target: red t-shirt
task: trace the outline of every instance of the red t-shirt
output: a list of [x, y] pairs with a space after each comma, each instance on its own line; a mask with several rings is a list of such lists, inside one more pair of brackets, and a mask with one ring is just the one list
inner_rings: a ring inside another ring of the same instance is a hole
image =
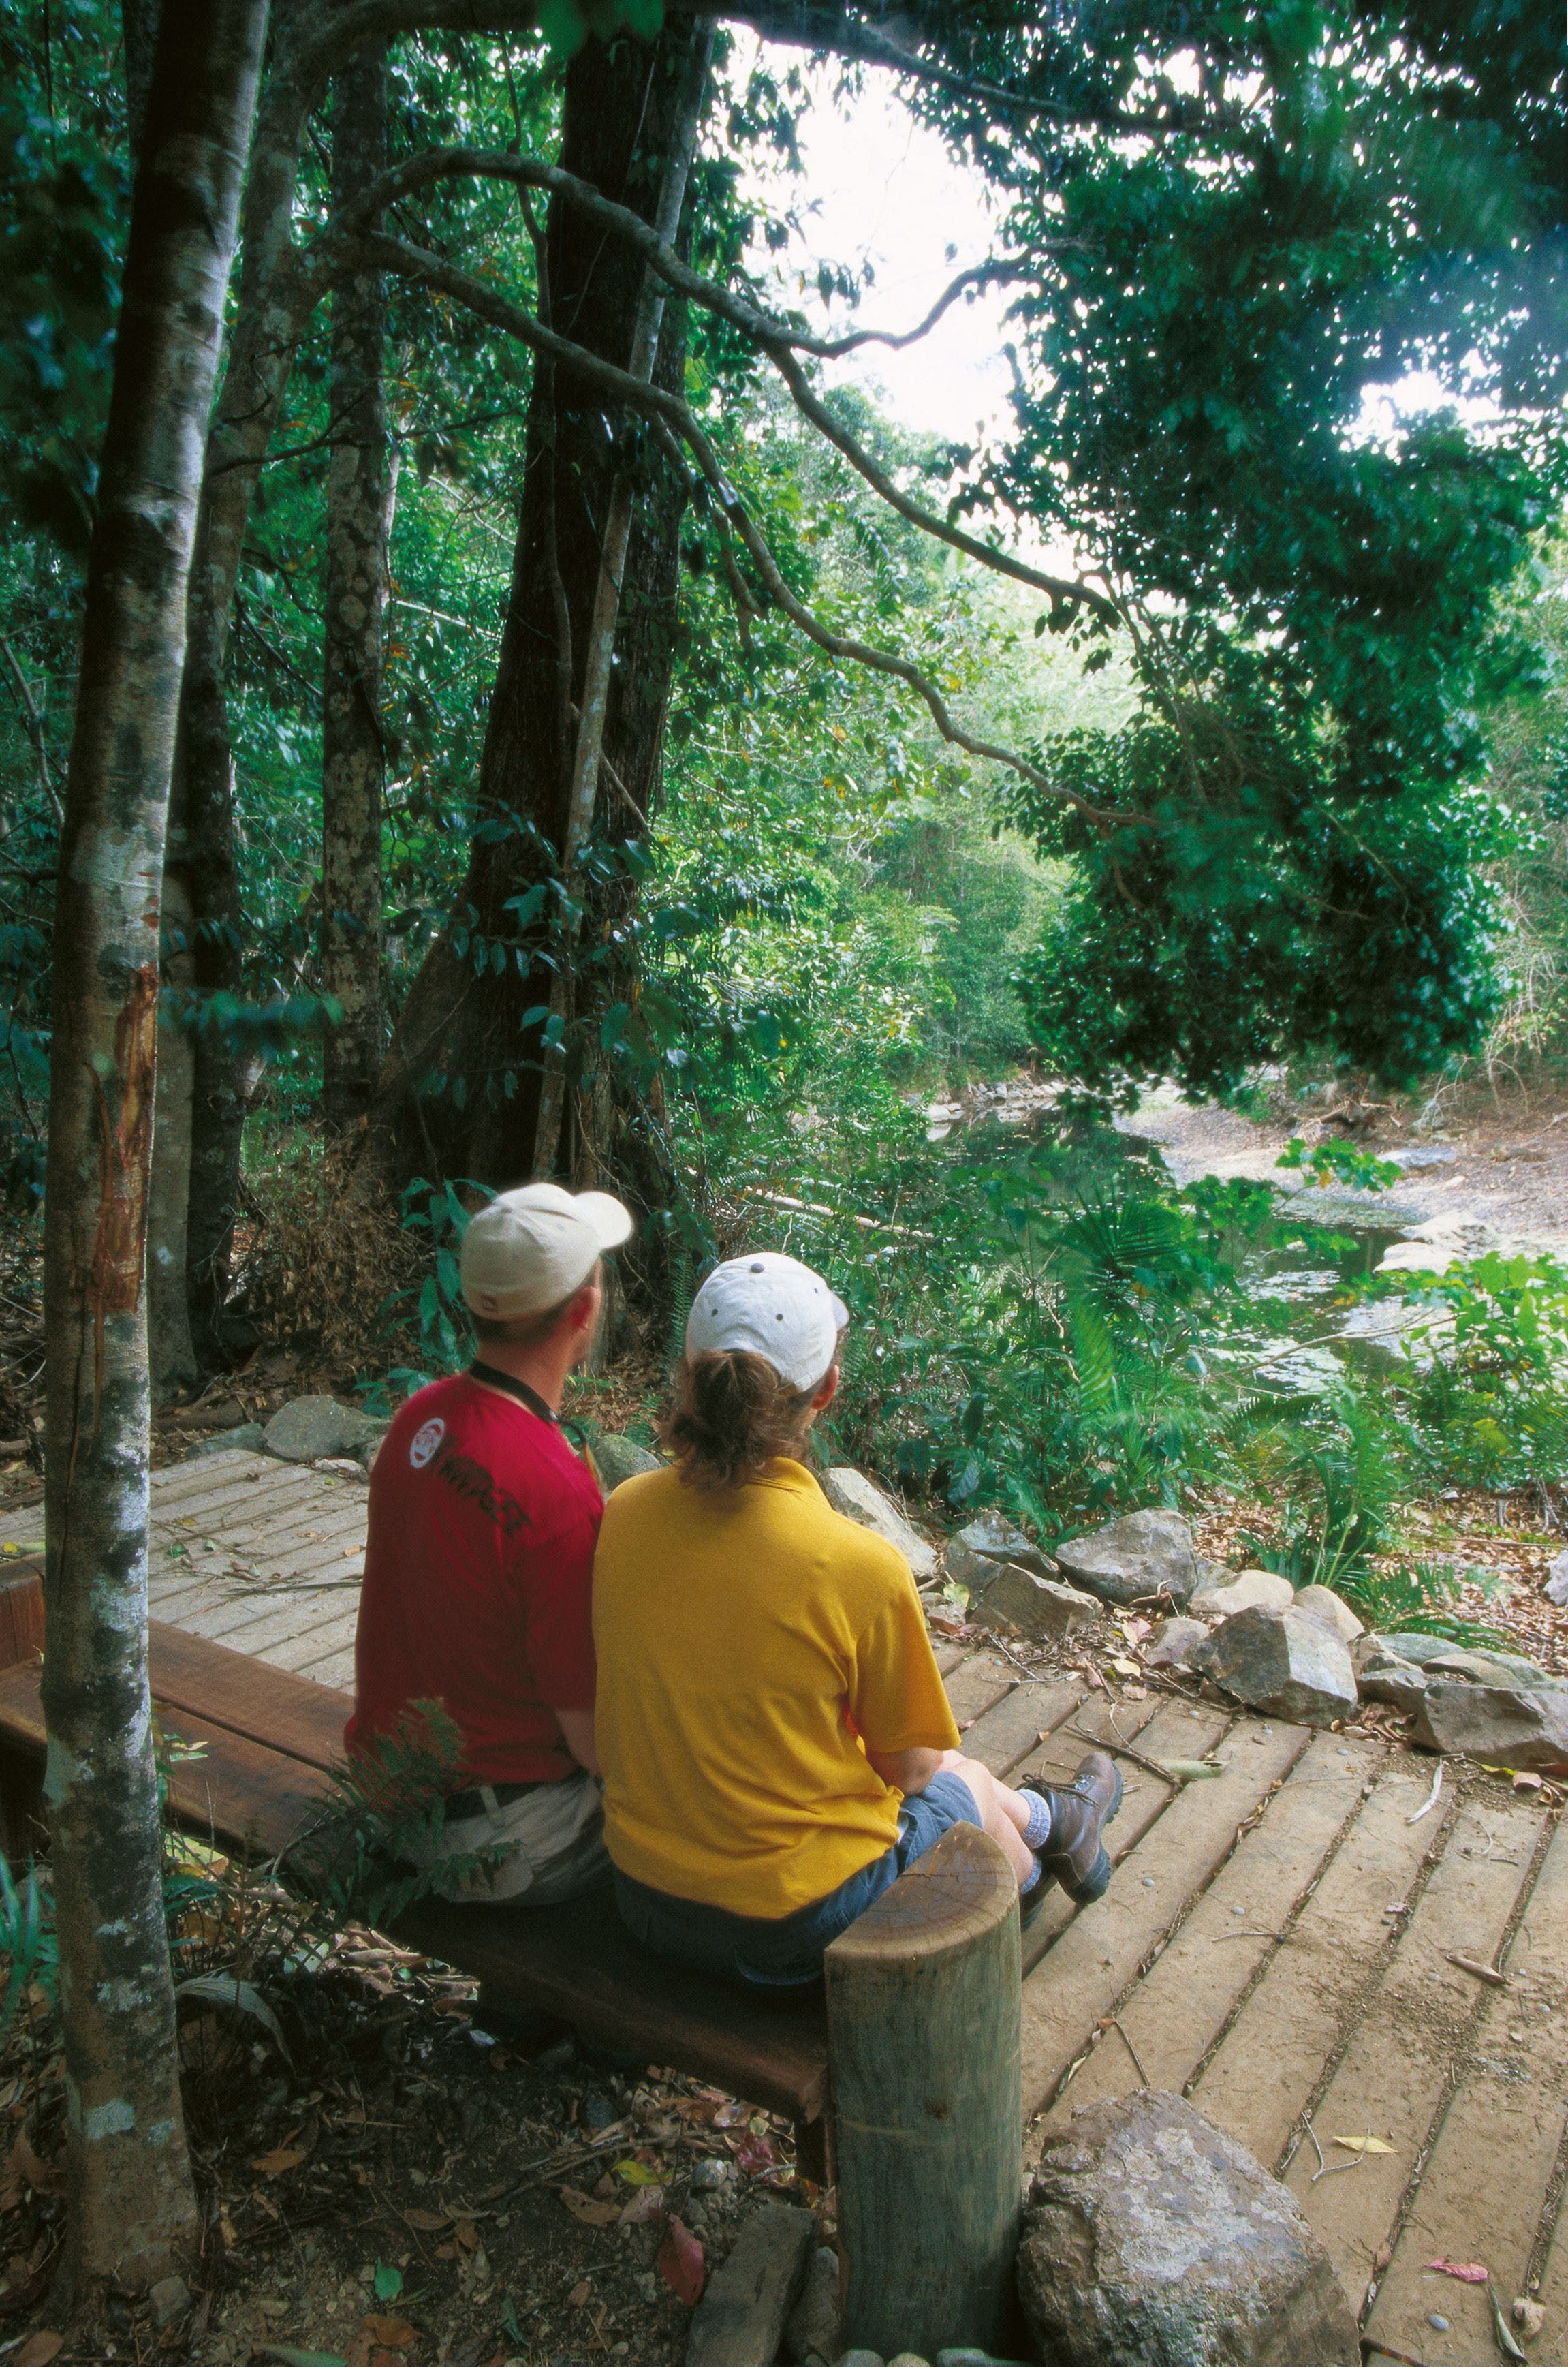
[[558, 1431], [519, 1402], [463, 1375], [434, 1383], [409, 1399], [395, 1419], [377, 1455], [370, 1480], [368, 1534], [355, 1642], [355, 1708], [344, 1733], [348, 1750], [393, 1730], [414, 1700], [439, 1700], [466, 1737], [461, 1779], [472, 1783], [555, 1780], [575, 1771], [552, 1708], [592, 1709], [596, 1674], [591, 1620], [591, 1570], [603, 1507], [598, 1483]]

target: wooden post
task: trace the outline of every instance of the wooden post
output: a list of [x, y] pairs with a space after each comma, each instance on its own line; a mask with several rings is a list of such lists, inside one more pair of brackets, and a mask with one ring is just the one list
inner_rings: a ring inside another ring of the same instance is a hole
[[838, 2175], [839, 2234], [845, 2264], [845, 2343], [890, 2357], [906, 2350], [931, 2359], [943, 2345], [1000, 2348], [1013, 2314], [1013, 2269], [1021, 2208], [1021, 1946], [1016, 1880], [1000, 1848], [976, 1827], [956, 1826], [828, 1950], [826, 1963], [829, 2079]]

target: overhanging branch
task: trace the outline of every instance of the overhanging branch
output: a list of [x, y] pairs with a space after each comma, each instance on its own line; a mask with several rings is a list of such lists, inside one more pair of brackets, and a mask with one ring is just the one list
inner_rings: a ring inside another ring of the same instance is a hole
[[434, 254], [385, 233], [371, 233], [358, 242], [357, 257], [371, 266], [423, 282], [520, 341], [608, 399], [649, 419], [690, 450], [725, 518], [740, 538], [770, 595], [807, 637], [828, 654], [900, 680], [922, 697], [942, 739], [976, 757], [1004, 765], [1046, 794], [1071, 804], [1089, 820], [1118, 828], [1142, 817], [1099, 809], [1053, 779], [1017, 752], [970, 734], [955, 722], [934, 682], [910, 661], [831, 631], [798, 599], [782, 574], [764, 537], [753, 523], [704, 428], [680, 396], [635, 377], [550, 330], [499, 291]]

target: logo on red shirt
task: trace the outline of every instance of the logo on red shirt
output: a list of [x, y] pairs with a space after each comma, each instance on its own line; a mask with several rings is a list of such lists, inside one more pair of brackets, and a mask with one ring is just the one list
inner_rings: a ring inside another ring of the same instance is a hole
[[446, 1433], [446, 1421], [437, 1416], [424, 1423], [414, 1434], [410, 1444], [409, 1457], [411, 1467], [417, 1470], [427, 1466], [436, 1452]]

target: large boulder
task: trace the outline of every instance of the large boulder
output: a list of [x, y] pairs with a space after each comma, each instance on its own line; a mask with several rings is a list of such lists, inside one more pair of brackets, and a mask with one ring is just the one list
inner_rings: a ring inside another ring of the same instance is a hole
[[1001, 1564], [1011, 1564], [1043, 1577], [1055, 1576], [1055, 1564], [998, 1511], [989, 1510], [970, 1522], [948, 1540], [944, 1552], [948, 1575], [976, 1593], [982, 1593], [992, 1583]]
[[1178, 2095], [1143, 2090], [1089, 2106], [1048, 2143], [1030, 2192], [1018, 2259], [1019, 2291], [1038, 2356], [1044, 2367], [1359, 2367], [1357, 2324], [1333, 2270], [1292, 2194], [1243, 2148]]
[[1325, 1623], [1294, 1608], [1277, 1612], [1255, 1605], [1226, 1620], [1191, 1656], [1190, 1665], [1250, 1708], [1296, 1723], [1325, 1727], [1354, 1713], [1358, 1700], [1357, 1679], [1347, 1644]]
[[1187, 1609], [1197, 1581], [1190, 1531], [1179, 1514], [1164, 1510], [1145, 1510], [1129, 1514], [1086, 1536], [1053, 1546], [1054, 1557], [1067, 1582], [1122, 1607], [1164, 1595], [1179, 1610]]
[[784, 2350], [793, 2367], [805, 2367], [814, 2359], [826, 2367], [839, 2360], [842, 2350], [840, 2261], [833, 2248], [821, 2245], [808, 2258], [801, 2288], [784, 2326]]
[[1152, 1669], [1186, 1667], [1190, 1666], [1192, 1653], [1208, 1639], [1210, 1630], [1206, 1624], [1196, 1618], [1176, 1614], [1160, 1621], [1153, 1631], [1144, 1654], [1145, 1665]]
[[1568, 1772], [1568, 1687], [1509, 1689], [1430, 1675], [1408, 1704], [1414, 1715], [1411, 1739], [1445, 1754], [1463, 1755], [1511, 1769], [1547, 1773]]
[[1214, 1581], [1199, 1586], [1187, 1606], [1191, 1616], [1216, 1623], [1254, 1606], [1281, 1610], [1291, 1607], [1296, 1593], [1289, 1580], [1274, 1572], [1248, 1568], [1233, 1578], [1222, 1570]]
[[983, 1625], [999, 1620], [1036, 1643], [1059, 1641], [1104, 1617], [1104, 1608], [1095, 1598], [1017, 1565], [988, 1565], [995, 1573], [977, 1602], [971, 1603], [970, 1616]]
[[844, 1516], [875, 1533], [896, 1546], [908, 1562], [918, 1582], [934, 1576], [938, 1558], [932, 1546], [914, 1529], [894, 1500], [863, 1473], [852, 1467], [835, 1467], [819, 1475], [821, 1487], [830, 1505]]
[[260, 1423], [249, 1422], [197, 1440], [186, 1450], [186, 1459], [201, 1459], [216, 1454], [241, 1451], [259, 1454], [265, 1451], [265, 1431]]
[[627, 1478], [662, 1468], [659, 1456], [624, 1434], [593, 1431], [589, 1434], [589, 1446], [604, 1493], [607, 1496]]
[[1314, 1585], [1296, 1591], [1293, 1607], [1325, 1620], [1348, 1644], [1352, 1643], [1365, 1632], [1364, 1624], [1338, 1594], [1329, 1588]]
[[387, 1421], [375, 1419], [328, 1396], [311, 1396], [288, 1401], [265, 1427], [265, 1450], [275, 1456], [296, 1463], [312, 1463], [324, 1458], [363, 1455], [380, 1442], [389, 1426]]

